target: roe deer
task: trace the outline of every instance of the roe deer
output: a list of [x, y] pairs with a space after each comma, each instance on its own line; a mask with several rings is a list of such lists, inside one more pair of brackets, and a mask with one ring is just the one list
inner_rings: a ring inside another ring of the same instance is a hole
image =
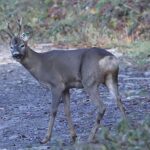
[[75, 141], [77, 136], [72, 120], [70, 112], [70, 97], [69, 88], [84, 88], [87, 93], [92, 101], [96, 104], [97, 108], [97, 114], [96, 121], [92, 129], [88, 139], [89, 141], [93, 141], [100, 124], [100, 122], [105, 112], [105, 107], [103, 103], [100, 99], [99, 91], [98, 88], [101, 83], [107, 86], [108, 89], [116, 101], [119, 108], [122, 113], [124, 118], [126, 118], [126, 114], [119, 95], [118, 88], [118, 78], [119, 64], [117, 58], [113, 54], [109, 52], [104, 49], [98, 48], [83, 48], [75, 50], [70, 51], [58, 50], [54, 50], [47, 52], [42, 53], [38, 53], [31, 49], [28, 45], [28, 41], [30, 38], [32, 33], [32, 29], [30, 26], [26, 26], [29, 32], [27, 37], [25, 30], [23, 34], [21, 33], [22, 27], [21, 22], [17, 22], [19, 29], [19, 35], [15, 35], [11, 31], [8, 23], [8, 30], [1, 30], [1, 34], [7, 34], [10, 38], [10, 50], [13, 58], [22, 64], [38, 81], [43, 83], [47, 85], [51, 90], [52, 94], [51, 115], [48, 127], [47, 133], [41, 143], [45, 143], [49, 141], [52, 134], [52, 130], [59, 105], [61, 101], [60, 99], [62, 98], [64, 105], [64, 109], [70, 129], [70, 133], [73, 141]]

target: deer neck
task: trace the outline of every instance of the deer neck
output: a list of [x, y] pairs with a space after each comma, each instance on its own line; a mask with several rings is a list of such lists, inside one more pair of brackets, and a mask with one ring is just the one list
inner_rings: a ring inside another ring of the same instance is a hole
[[39, 67], [41, 63], [40, 54], [32, 50], [32, 49], [28, 47], [26, 48], [26, 52], [25, 56], [21, 62], [21, 63], [30, 73], [34, 75], [35, 74], [39, 71]]

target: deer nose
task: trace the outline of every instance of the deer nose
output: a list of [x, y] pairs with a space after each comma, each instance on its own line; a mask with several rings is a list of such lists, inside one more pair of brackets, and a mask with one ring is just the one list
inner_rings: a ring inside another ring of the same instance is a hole
[[12, 54], [14, 56], [19, 54], [19, 52], [17, 51], [13, 51]]
[[12, 53], [13, 58], [20, 58], [21, 56], [22, 55], [18, 52], [16, 51]]

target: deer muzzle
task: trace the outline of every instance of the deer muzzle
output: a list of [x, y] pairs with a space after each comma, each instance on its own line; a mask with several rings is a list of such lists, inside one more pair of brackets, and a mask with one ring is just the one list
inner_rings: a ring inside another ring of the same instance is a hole
[[22, 54], [20, 54], [20, 53], [16, 51], [12, 53], [12, 57], [15, 59], [21, 59], [22, 58]]

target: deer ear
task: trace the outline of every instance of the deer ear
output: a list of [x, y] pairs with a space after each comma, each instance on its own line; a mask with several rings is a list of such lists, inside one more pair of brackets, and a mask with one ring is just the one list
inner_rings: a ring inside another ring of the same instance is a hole
[[33, 31], [32, 27], [28, 25], [24, 25], [23, 29], [25, 33], [26, 33], [29, 38], [29, 39], [33, 37]]
[[33, 35], [33, 31], [32, 27], [28, 25], [24, 25], [23, 28], [23, 33], [21, 35], [21, 39], [26, 42], [30, 39], [31, 39]]
[[23, 32], [20, 36], [20, 37], [24, 42], [28, 42], [29, 38], [27, 34]]
[[1, 29], [3, 30], [0, 30], [0, 36], [3, 41], [8, 41], [9, 38], [9, 41], [12, 37], [12, 34], [11, 34], [5, 30]]

